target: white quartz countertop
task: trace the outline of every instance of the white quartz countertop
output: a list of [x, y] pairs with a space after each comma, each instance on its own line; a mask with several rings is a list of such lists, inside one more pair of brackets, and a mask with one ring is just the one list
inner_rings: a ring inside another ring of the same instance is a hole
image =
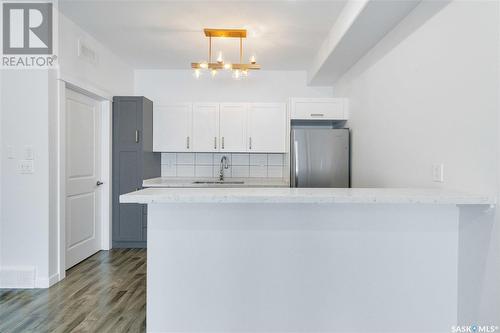
[[496, 204], [496, 198], [492, 197], [449, 191], [433, 189], [374, 188], [249, 188], [148, 188], [119, 196], [121, 203], [139, 203], [143, 204], [162, 203], [316, 203], [320, 204], [349, 203], [376, 204], [421, 204], [486, 205]]
[[[221, 187], [225, 188], [230, 187], [289, 187], [289, 183], [283, 178], [226, 178], [224, 184], [198, 184], [194, 182], [213, 182], [219, 180], [216, 178], [191, 178], [169, 177], [160, 177], [143, 180], [143, 187], [175, 188], [182, 188], [186, 187], [195, 188]], [[243, 182], [243, 184], [236, 184], [233, 182]]]

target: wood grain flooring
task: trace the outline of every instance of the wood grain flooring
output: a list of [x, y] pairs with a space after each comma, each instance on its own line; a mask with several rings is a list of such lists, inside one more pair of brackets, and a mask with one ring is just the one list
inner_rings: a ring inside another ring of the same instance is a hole
[[57, 284], [48, 289], [31, 289], [27, 290], [13, 289], [0, 289], [0, 332], [4, 333], [25, 332], [145, 332], [146, 318], [146, 249], [117, 249], [109, 251], [101, 251], [68, 270], [66, 278]]

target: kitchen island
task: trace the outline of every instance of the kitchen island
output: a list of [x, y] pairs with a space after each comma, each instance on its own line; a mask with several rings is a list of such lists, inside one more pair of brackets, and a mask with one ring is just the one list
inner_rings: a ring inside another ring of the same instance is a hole
[[451, 326], [457, 324], [458, 223], [461, 209], [471, 207], [486, 213], [495, 202], [494, 198], [435, 190], [401, 189], [213, 188], [150, 188], [121, 196], [121, 202], [148, 204], [147, 303], [147, 331], [155, 332], [382, 332], [449, 331]]

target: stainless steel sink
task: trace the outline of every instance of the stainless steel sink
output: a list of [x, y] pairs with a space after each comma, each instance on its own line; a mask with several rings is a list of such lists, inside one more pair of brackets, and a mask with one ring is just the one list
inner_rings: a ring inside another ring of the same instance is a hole
[[224, 185], [226, 184], [231, 185], [244, 184], [244, 182], [242, 181], [194, 181], [193, 184], [208, 184], [206, 185], [213, 184], [217, 184]]

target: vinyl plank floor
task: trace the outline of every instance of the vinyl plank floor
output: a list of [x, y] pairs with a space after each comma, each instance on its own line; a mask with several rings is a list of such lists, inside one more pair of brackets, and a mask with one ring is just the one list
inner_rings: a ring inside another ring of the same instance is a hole
[[48, 289], [0, 289], [0, 333], [27, 332], [145, 332], [146, 324], [146, 249], [117, 249], [108, 251], [101, 251], [68, 270], [65, 279]]

